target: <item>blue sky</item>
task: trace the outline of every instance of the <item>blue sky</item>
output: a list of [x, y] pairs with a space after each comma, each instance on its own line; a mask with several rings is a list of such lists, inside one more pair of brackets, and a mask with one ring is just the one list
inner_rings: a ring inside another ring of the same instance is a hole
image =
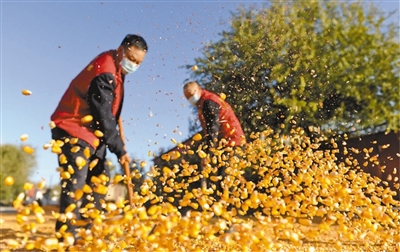
[[[229, 27], [230, 12], [234, 11], [242, 4], [250, 5], [252, 1], [102, 1], [1, 1], [1, 77], [0, 81], [1, 107], [1, 120], [0, 143], [21, 144], [20, 135], [28, 134], [29, 138], [26, 143], [36, 148], [37, 164], [32, 180], [38, 182], [42, 177], [52, 184], [58, 183], [57, 156], [41, 147], [51, 140], [49, 125], [50, 117], [69, 83], [91, 59], [103, 51], [117, 48], [127, 33], [141, 34], [149, 44], [149, 52], [139, 70], [127, 76], [125, 84], [126, 90], [123, 113], [124, 129], [129, 153], [134, 157], [152, 163], [148, 151], [155, 152], [160, 148], [168, 148], [174, 145], [170, 140], [184, 141], [189, 135], [189, 123], [190, 111], [188, 103], [182, 93], [182, 83], [190, 76], [190, 72], [180, 66], [194, 63], [194, 58], [201, 56], [201, 49], [206, 42], [220, 40], [219, 33]], [[376, 1], [376, 4], [386, 11], [399, 9], [399, 3], [395, 1]], [[32, 91], [32, 96], [24, 96], [20, 93], [24, 88]], [[116, 157], [109, 152], [108, 157], [116, 164]]]

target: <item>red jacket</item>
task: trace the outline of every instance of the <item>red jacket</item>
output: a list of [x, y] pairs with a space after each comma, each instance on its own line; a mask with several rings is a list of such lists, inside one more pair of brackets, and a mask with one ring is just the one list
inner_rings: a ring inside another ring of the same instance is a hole
[[[103, 131], [105, 140], [101, 138], [108, 146], [110, 150], [119, 156], [123, 154], [123, 143], [119, 136], [116, 128], [119, 115], [122, 107], [124, 78], [121, 67], [115, 63], [116, 51], [110, 50], [99, 55], [73, 79], [63, 96], [51, 118], [55, 123], [57, 127], [67, 132], [70, 136], [78, 138], [86, 142], [96, 149], [99, 143], [100, 139], [93, 134], [96, 129]], [[85, 115], [92, 115], [94, 119], [91, 123], [82, 123], [81, 120]]]
[[[207, 130], [207, 126], [211, 124], [216, 124], [216, 120], [219, 125], [219, 138], [223, 138], [227, 140], [229, 145], [238, 146], [242, 145], [246, 142], [245, 135], [243, 131], [239, 120], [236, 116], [233, 110], [229, 104], [217, 95], [209, 91], [203, 89], [201, 95], [200, 99], [197, 104], [198, 110], [199, 119], [204, 132], [206, 136], [210, 134]], [[208, 122], [203, 112], [204, 108], [204, 101], [210, 101], [218, 105], [216, 114], [219, 117], [211, 119], [207, 119], [213, 121]]]

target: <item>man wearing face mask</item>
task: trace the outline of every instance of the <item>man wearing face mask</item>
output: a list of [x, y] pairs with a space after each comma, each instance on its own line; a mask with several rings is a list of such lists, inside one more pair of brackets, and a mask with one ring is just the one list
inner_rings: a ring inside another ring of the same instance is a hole
[[[58, 154], [59, 164], [63, 172], [61, 178], [60, 212], [62, 217], [56, 221], [56, 236], [62, 241], [65, 233], [70, 233], [75, 239], [79, 238], [77, 226], [73, 225], [70, 220], [63, 217], [68, 206], [76, 204], [68, 209], [73, 209], [74, 219], [86, 220], [88, 216], [82, 211], [88, 203], [93, 203], [99, 211], [105, 195], [99, 191], [92, 177], [98, 177], [102, 174], [109, 176], [109, 169], [105, 162], [107, 148], [116, 155], [120, 164], [130, 163], [131, 159], [126, 150], [124, 143], [119, 134], [117, 127], [122, 107], [124, 94], [124, 80], [126, 75], [135, 72], [143, 61], [148, 50], [147, 42], [140, 36], [128, 34], [123, 40], [120, 46], [115, 50], [110, 50], [102, 53], [92, 60], [72, 81], [64, 94], [51, 118], [55, 125], [52, 131], [52, 138], [56, 144], [52, 151]], [[93, 192], [80, 198], [76, 197], [85, 185], [89, 185]], [[103, 185], [108, 186], [108, 180]]]
[[[240, 123], [233, 110], [229, 104], [214, 93], [204, 89], [202, 89], [198, 83], [192, 81], [185, 84], [183, 90], [185, 96], [192, 105], [197, 107], [199, 120], [201, 124], [205, 138], [206, 150], [207, 154], [212, 155], [210, 148], [213, 147], [217, 148], [221, 143], [222, 139], [225, 143], [225, 147], [243, 147], [246, 142], [246, 139]], [[219, 167], [217, 175], [225, 176], [225, 167]], [[217, 184], [217, 191], [221, 189], [221, 185]], [[204, 159], [201, 164], [205, 164]]]

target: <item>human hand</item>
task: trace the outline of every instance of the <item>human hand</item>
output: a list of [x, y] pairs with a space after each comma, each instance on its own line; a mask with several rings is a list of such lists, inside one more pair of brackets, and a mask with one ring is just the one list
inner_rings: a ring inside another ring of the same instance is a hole
[[118, 160], [121, 165], [123, 165], [127, 162], [129, 164], [131, 163], [131, 159], [129, 155], [130, 154], [125, 153], [127, 154], [125, 154], [118, 159], [120, 160]]

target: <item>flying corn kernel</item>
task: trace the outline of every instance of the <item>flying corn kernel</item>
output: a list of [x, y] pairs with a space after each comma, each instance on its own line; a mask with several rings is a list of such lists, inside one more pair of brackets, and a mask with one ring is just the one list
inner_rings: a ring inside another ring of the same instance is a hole
[[46, 150], [52, 147], [52, 145], [48, 143], [43, 145], [43, 149]]
[[32, 92], [26, 89], [23, 89], [22, 92], [23, 95], [28, 96], [32, 94]]
[[109, 181], [109, 177], [103, 173], [98, 176], [102, 183], [105, 183]]
[[28, 134], [24, 134], [20, 136], [21, 141], [26, 141], [28, 138]]
[[35, 150], [31, 147], [27, 145], [24, 145], [22, 148], [24, 152], [30, 155], [34, 153]]
[[7, 176], [4, 181], [4, 184], [7, 186], [12, 186], [14, 183], [14, 178], [10, 176]]
[[44, 223], [45, 223], [45, 218], [42, 213], [35, 213], [36, 217], [36, 221], [41, 224]]
[[114, 176], [113, 180], [113, 184], [117, 184], [124, 179], [122, 175], [118, 174]]
[[36, 249], [35, 248], [35, 244], [32, 242], [27, 242], [25, 246], [25, 249], [29, 251], [32, 250]]
[[88, 123], [92, 122], [93, 120], [93, 116], [91, 115], [87, 115], [81, 118], [81, 122], [85, 124]]
[[95, 158], [97, 159], [92, 160], [89, 164], [89, 169], [92, 170], [95, 166], [96, 168], [97, 163], [98, 165], [99, 159]]
[[141, 161], [139, 165], [141, 169], [142, 168], [143, 168], [147, 165], [146, 161]]
[[42, 179], [38, 184], [38, 186], [37, 184], [38, 189], [43, 189], [44, 188], [46, 184], [46, 180], [44, 179]]
[[147, 213], [150, 215], [154, 215], [158, 213], [161, 209], [161, 206], [156, 205], [152, 205], [148, 210]]
[[309, 219], [299, 219], [298, 221], [301, 225], [308, 226], [312, 224], [312, 221]]
[[17, 249], [19, 246], [19, 242], [17, 240], [11, 239], [6, 240], [5, 242], [9, 248], [13, 249]]
[[99, 194], [101, 194], [105, 195], [107, 192], [107, 187], [101, 184], [98, 185], [97, 184], [93, 190], [95, 192]]
[[62, 171], [60, 174], [60, 177], [63, 179], [70, 179], [71, 178], [71, 174], [70, 173], [66, 171]]
[[64, 154], [60, 154], [62, 155], [59, 155], [59, 163], [62, 164], [66, 164], [68, 162], [67, 158]]
[[73, 169], [72, 165], [68, 165], [67, 168], [67, 172], [71, 174], [74, 174], [75, 172], [74, 167]]
[[199, 133], [198, 133], [194, 135], [193, 138], [194, 141], [200, 141], [202, 139], [202, 135]]
[[224, 93], [220, 93], [220, 97], [223, 101], [224, 100], [226, 99], [226, 94]]
[[69, 141], [70, 144], [73, 145], [78, 143], [79, 139], [77, 138], [71, 138]]
[[52, 129], [53, 129], [57, 126], [56, 125], [54, 121], [50, 121], [49, 123], [49, 127]]
[[181, 155], [179, 151], [173, 151], [170, 156], [171, 158], [171, 160], [176, 160], [181, 157]]
[[146, 208], [144, 207], [140, 207], [142, 208], [138, 209], [138, 216], [140, 220], [146, 220], [148, 217], [146, 210]]
[[87, 194], [92, 193], [92, 189], [89, 185], [85, 184], [82, 189], [83, 192]]
[[100, 137], [100, 138], [104, 136], [103, 132], [99, 130], [95, 130], [94, 132], [95, 136]]
[[207, 156], [207, 155], [203, 150], [199, 150], [201, 151], [198, 151], [198, 156], [203, 159], [204, 158], [208, 157]]
[[23, 189], [26, 191], [32, 190], [31, 189], [35, 186], [31, 183], [26, 182], [25, 184], [24, 182]]
[[79, 189], [77, 189], [74, 194], [74, 199], [76, 200], [80, 200], [82, 198], [84, 194], [83, 190]]
[[91, 154], [89, 147], [86, 147], [83, 152], [84, 155], [87, 159], [90, 158]]
[[98, 184], [102, 183], [101, 179], [96, 176], [92, 176], [90, 180], [93, 184]]
[[80, 146], [73, 146], [70, 151], [73, 153], [77, 153], [80, 149]]
[[58, 239], [56, 238], [46, 238], [43, 243], [44, 246], [48, 248], [53, 248], [53, 249], [57, 246], [58, 242]]
[[51, 153], [60, 154], [62, 153], [62, 150], [60, 146], [54, 144], [52, 147], [51, 151], [53, 152]]
[[170, 193], [174, 191], [173, 188], [167, 186], [163, 188], [163, 191], [167, 193]]
[[94, 139], [93, 144], [94, 146], [98, 147], [100, 143], [99, 139]]
[[76, 156], [75, 162], [78, 167], [81, 168], [85, 166], [87, 162], [86, 161], [83, 157], [79, 156], [77, 158]]
[[55, 141], [55, 145], [56, 145], [60, 147], [64, 146], [64, 144], [65, 142], [61, 140], [57, 140]]
[[76, 205], [77, 204], [73, 203], [68, 206], [67, 207], [65, 210], [66, 213], [71, 212], [72, 212], [76, 209]]
[[171, 156], [170, 155], [166, 153], [167, 154], [162, 154], [161, 157], [162, 159], [168, 162], [170, 160]]
[[111, 203], [107, 203], [106, 208], [106, 210], [110, 212], [113, 211], [117, 210], [118, 208], [116, 204], [109, 202]]

